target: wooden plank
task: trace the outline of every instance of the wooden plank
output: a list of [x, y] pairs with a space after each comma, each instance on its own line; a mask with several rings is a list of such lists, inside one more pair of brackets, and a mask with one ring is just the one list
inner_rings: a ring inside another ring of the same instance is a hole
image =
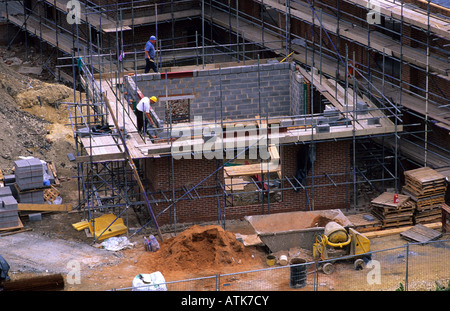
[[430, 241], [435, 240], [441, 237], [442, 233], [432, 229], [428, 228], [421, 224], [418, 224], [413, 227], [401, 233], [400, 234], [401, 237], [407, 240], [415, 242], [419, 242], [424, 243]]
[[270, 147], [269, 145], [269, 152], [272, 160], [277, 159], [277, 160], [281, 158], [280, 157], [279, 154], [278, 149], [275, 145], [271, 145]]
[[64, 290], [64, 276], [61, 274], [53, 274], [49, 275], [41, 275], [29, 277], [24, 277], [16, 279], [12, 279], [4, 282], [2, 282], [2, 289], [5, 291], [49, 291]]
[[245, 184], [249, 183], [245, 181], [241, 178], [225, 178], [225, 189], [228, 191], [244, 191]]
[[[407, 22], [423, 29], [426, 30], [428, 25], [426, 11], [419, 11], [411, 9], [403, 5], [403, 11], [402, 8], [401, 2], [396, 2], [379, 0], [376, 2], [379, 7], [379, 10], [381, 14], [392, 17], [398, 20], [403, 19], [404, 22]], [[430, 30], [440, 36], [444, 37], [448, 36], [450, 26], [448, 22], [442, 20], [434, 14], [430, 14]], [[348, 2], [352, 2], [360, 5], [367, 8], [370, 3], [370, 0], [347, 0]]]
[[245, 165], [228, 167], [224, 167], [224, 169], [226, 173], [229, 177], [244, 176], [257, 175], [262, 173], [264, 174], [281, 171], [280, 170], [280, 166], [278, 164], [274, 169], [273, 165], [261, 164], [252, 164], [248, 165]]
[[2, 237], [12, 235], [19, 233], [25, 232], [32, 231], [32, 228], [19, 228], [21, 229], [14, 230], [4, 233], [0, 233], [0, 237]]
[[59, 181], [58, 174], [57, 175], [55, 164], [52, 162], [47, 162], [47, 167], [52, 173], [55, 180], [55, 186], [57, 187], [61, 186], [61, 182]]
[[72, 210], [72, 206], [68, 204], [23, 204], [19, 203], [18, 206], [18, 210], [21, 211], [51, 211], [55, 212], [70, 211]]
[[[414, 226], [405, 226], [405, 227], [393, 229], [379, 230], [370, 232], [366, 232], [364, 235], [369, 239], [379, 237], [387, 236], [397, 234], [399, 234], [413, 227]], [[434, 222], [436, 223], [425, 224], [422, 226], [433, 229], [437, 229], [442, 227], [442, 223], [440, 222]]]
[[76, 163], [83, 163], [92, 161], [93, 162], [99, 162], [115, 160], [123, 160], [127, 159], [124, 153], [120, 152], [121, 153], [113, 153], [88, 156], [90, 155], [76, 157]]
[[[315, 19], [311, 11], [307, 6], [300, 4], [292, 3], [290, 9], [290, 14], [294, 17], [304, 21], [310, 24], [314, 23], [318, 26], [322, 26], [327, 30], [336, 34], [338, 29], [340, 36], [356, 41], [363, 45], [382, 52], [384, 51], [388, 54], [396, 57], [400, 57], [400, 51], [404, 59], [422, 68], [426, 68], [425, 53], [416, 48], [410, 47], [405, 45], [401, 46], [400, 43], [396, 42], [390, 37], [379, 32], [375, 31], [371, 31], [369, 37], [366, 29], [358, 27], [347, 21], [337, 19], [331, 15], [325, 14], [319, 19]], [[448, 79], [447, 70], [449, 69], [448, 62], [440, 59], [432, 53], [428, 63], [430, 69], [440, 74], [444, 78]], [[284, 4], [279, 3], [272, 0], [256, 0], [267, 6], [272, 7], [280, 12], [284, 13], [286, 9]], [[409, 12], [414, 12], [408, 9]]]

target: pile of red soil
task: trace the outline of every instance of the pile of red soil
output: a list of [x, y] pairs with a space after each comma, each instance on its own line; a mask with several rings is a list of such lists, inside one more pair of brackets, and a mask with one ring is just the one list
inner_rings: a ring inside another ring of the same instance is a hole
[[170, 238], [161, 243], [159, 251], [153, 252], [145, 252], [139, 259], [139, 266], [145, 265], [149, 265], [162, 272], [178, 271], [193, 272], [204, 271], [209, 270], [222, 271], [229, 267], [235, 268], [250, 269], [260, 264], [260, 256], [256, 255], [257, 252], [252, 248], [247, 248], [239, 241], [238, 241], [233, 233], [223, 230], [223, 228], [215, 225], [203, 226], [194, 225], [179, 234], [175, 237]]

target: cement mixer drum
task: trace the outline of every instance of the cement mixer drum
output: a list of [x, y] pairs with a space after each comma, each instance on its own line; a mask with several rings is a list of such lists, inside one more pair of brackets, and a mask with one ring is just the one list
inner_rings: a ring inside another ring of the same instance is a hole
[[328, 222], [325, 227], [324, 230], [324, 235], [327, 236], [328, 240], [333, 243], [342, 243], [347, 241], [348, 239], [348, 234], [344, 227], [339, 224], [336, 222]]

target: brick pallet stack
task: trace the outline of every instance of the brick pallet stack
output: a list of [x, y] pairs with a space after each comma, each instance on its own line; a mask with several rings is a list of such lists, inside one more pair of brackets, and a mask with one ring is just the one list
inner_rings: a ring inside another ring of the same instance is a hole
[[413, 224], [413, 217], [415, 206], [414, 202], [410, 198], [409, 196], [400, 194], [398, 196], [398, 203], [394, 203], [394, 193], [386, 192], [371, 201], [370, 208], [371, 213], [380, 220], [382, 224], [382, 229], [387, 228]]
[[415, 224], [434, 222], [440, 221], [441, 215], [441, 207], [445, 202], [445, 195], [447, 187], [445, 178], [446, 177], [436, 171], [428, 167], [421, 168], [408, 171], [405, 171], [405, 184], [402, 189], [402, 193], [410, 196], [416, 204], [416, 209], [414, 215]]
[[0, 190], [0, 229], [15, 227], [19, 226], [18, 205], [16, 200], [13, 196], [11, 191], [9, 187], [1, 187]]
[[18, 194], [18, 199], [20, 203], [43, 204], [44, 200], [43, 190], [44, 186], [43, 179], [44, 179], [43, 166], [40, 160], [36, 158], [20, 160], [15, 161], [15, 169], [16, 187]]

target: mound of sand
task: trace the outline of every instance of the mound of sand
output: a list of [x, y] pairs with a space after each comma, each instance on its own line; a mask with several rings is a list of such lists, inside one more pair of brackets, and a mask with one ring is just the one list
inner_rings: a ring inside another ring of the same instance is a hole
[[190, 271], [192, 272], [205, 271], [205, 269], [221, 271], [225, 268], [240, 266], [244, 269], [259, 264], [260, 259], [256, 258], [253, 249], [244, 247], [242, 243], [238, 241], [233, 233], [223, 230], [223, 228], [215, 225], [203, 226], [194, 225], [176, 236], [165, 240], [160, 246], [160, 250], [153, 252], [148, 252], [142, 255], [139, 261], [139, 265], [150, 266], [164, 273], [164, 271]]
[[41, 105], [53, 105], [54, 103], [61, 102], [69, 98], [73, 95], [73, 89], [70, 88], [62, 84], [52, 83], [42, 83], [40, 86], [30, 87], [20, 93], [16, 94], [15, 98], [16, 102], [20, 108], [30, 108], [34, 106]]

